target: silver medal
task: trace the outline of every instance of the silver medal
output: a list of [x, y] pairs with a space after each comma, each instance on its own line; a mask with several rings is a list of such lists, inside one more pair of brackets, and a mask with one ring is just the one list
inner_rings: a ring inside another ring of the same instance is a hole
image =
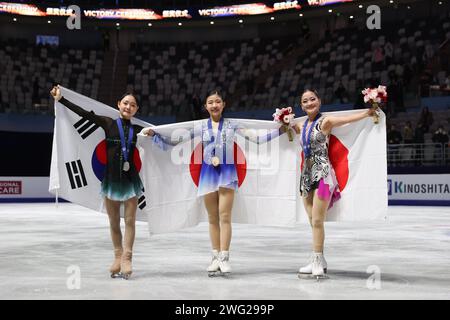
[[126, 161], [125, 163], [124, 161], [123, 167], [123, 171], [127, 171], [126, 172], [130, 169], [130, 165], [128, 161]]

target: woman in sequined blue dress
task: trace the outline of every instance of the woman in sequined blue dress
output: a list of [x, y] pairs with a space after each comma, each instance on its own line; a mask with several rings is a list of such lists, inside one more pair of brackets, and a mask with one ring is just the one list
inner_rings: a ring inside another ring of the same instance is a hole
[[[251, 131], [241, 127], [239, 121], [223, 118], [222, 114], [225, 104], [221, 94], [215, 90], [209, 94], [206, 100], [205, 107], [211, 117], [202, 121], [200, 125], [191, 130], [189, 139], [201, 135], [203, 146], [203, 156], [197, 194], [199, 196], [203, 196], [209, 219], [209, 231], [212, 248], [212, 260], [206, 271], [210, 273], [218, 272], [225, 273], [231, 272], [231, 267], [229, 263], [229, 251], [232, 233], [231, 217], [235, 191], [239, 188], [234, 153], [234, 145], [236, 133], [258, 144], [265, 143], [280, 135], [281, 129], [271, 130], [268, 134], [260, 136], [254, 136]], [[142, 133], [152, 136], [154, 142], [164, 149], [169, 145], [176, 145], [169, 138], [157, 134], [150, 128], [145, 128]]]

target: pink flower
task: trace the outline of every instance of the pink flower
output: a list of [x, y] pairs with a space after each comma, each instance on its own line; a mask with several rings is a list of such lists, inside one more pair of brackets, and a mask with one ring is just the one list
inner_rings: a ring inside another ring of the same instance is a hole
[[384, 86], [379, 85], [378, 88], [373, 89], [369, 88], [364, 89], [362, 92], [364, 96], [364, 102], [373, 104], [376, 103], [380, 104], [381, 103], [385, 103], [387, 100], [387, 96], [386, 87]]
[[386, 86], [383, 86], [379, 85], [377, 89], [378, 92], [383, 94], [386, 95], [387, 95]]
[[292, 119], [294, 118], [295, 114], [291, 112], [293, 111], [292, 107], [288, 107], [286, 108], [280, 108], [282, 109], [276, 108], [276, 109], [274, 114], [272, 115], [274, 119], [274, 121], [285, 124], [289, 124]]

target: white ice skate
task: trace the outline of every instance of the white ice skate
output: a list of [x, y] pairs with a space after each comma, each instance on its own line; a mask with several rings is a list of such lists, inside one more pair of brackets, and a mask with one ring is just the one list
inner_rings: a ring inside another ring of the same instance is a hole
[[320, 280], [319, 279], [327, 278], [326, 274], [327, 272], [327, 263], [322, 253], [317, 253], [313, 252], [311, 256], [310, 263], [307, 265], [299, 269], [299, 273], [298, 274], [299, 278], [308, 278]]
[[317, 279], [317, 280], [326, 278], [325, 272], [324, 271], [323, 258], [323, 254], [321, 253], [315, 253], [314, 259], [312, 265], [312, 276]]
[[231, 266], [229, 262], [229, 251], [221, 251], [219, 255], [219, 264], [220, 272], [224, 275], [229, 275], [231, 272]]
[[214, 276], [219, 274], [220, 273], [219, 260], [219, 253], [217, 250], [213, 250], [212, 253], [212, 259], [210, 264], [207, 268], [208, 276]]
[[[314, 251], [311, 255], [309, 262], [310, 263], [305, 266], [300, 268], [299, 270], [299, 274], [312, 274], [312, 268], [314, 257]], [[325, 275], [327, 272], [327, 263], [323, 254], [321, 255], [322, 259], [322, 263]]]

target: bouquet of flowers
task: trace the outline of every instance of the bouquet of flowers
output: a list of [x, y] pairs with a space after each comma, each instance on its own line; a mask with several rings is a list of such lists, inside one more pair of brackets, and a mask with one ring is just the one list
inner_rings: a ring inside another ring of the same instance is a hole
[[289, 141], [293, 141], [293, 135], [291, 125], [291, 121], [294, 119], [295, 115], [291, 107], [286, 107], [288, 108], [276, 108], [275, 112], [273, 115], [274, 121], [281, 123], [284, 128], [285, 128], [289, 138]]
[[386, 87], [384, 86], [379, 85], [378, 88], [367, 88], [362, 91], [362, 93], [364, 96], [364, 102], [366, 103], [370, 103], [373, 109], [375, 109], [375, 113], [373, 116], [373, 120], [376, 125], [379, 121], [379, 115], [377, 112], [377, 110], [382, 107], [379, 105], [386, 103], [387, 101], [387, 96]]

